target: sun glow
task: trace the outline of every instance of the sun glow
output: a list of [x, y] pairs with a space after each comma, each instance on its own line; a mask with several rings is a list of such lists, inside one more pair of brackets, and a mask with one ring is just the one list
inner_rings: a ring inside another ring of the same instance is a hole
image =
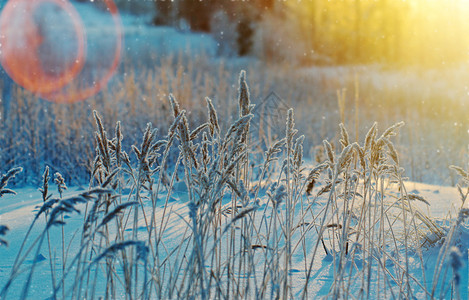
[[336, 63], [363, 62], [383, 62], [402, 65], [418, 65], [436, 67], [450, 64], [468, 61], [469, 45], [469, 0], [452, 1], [442, 0], [346, 0], [340, 1], [312, 0], [299, 2], [293, 1], [287, 2], [290, 14], [291, 22], [297, 25], [295, 30], [292, 29], [292, 34], [305, 49], [305, 54], [312, 50], [317, 55], [325, 55], [331, 57]]

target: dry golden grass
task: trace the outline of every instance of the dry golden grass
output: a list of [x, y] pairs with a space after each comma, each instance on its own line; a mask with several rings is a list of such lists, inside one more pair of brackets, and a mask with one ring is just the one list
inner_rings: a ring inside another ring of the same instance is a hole
[[[234, 74], [241, 68], [246, 68], [250, 76], [252, 102], [258, 103], [273, 90], [290, 106], [295, 108], [297, 126], [307, 137], [305, 147], [306, 157], [314, 158], [323, 139], [329, 139], [337, 145], [335, 126], [340, 122], [353, 129], [352, 135], [355, 140], [365, 134], [365, 130], [376, 121], [386, 127], [402, 119], [408, 124], [396, 144], [401, 154], [402, 165], [406, 167], [413, 180], [447, 184], [455, 184], [455, 179], [445, 166], [451, 164], [464, 165], [467, 161], [467, 148], [465, 143], [469, 122], [465, 116], [465, 99], [467, 91], [462, 92], [464, 72], [460, 70], [446, 70], [440, 78], [431, 71], [418, 71], [412, 72], [381, 70], [376, 67], [327, 67], [304, 70], [286, 65], [265, 65], [254, 60], [215, 61], [206, 57], [189, 58], [180, 55], [155, 61], [155, 66], [150, 69], [144, 66], [132, 69], [127, 62], [106, 90], [83, 102], [71, 104], [57, 104], [44, 101], [19, 88], [15, 88], [9, 112], [0, 111], [2, 116], [0, 141], [2, 145], [0, 159], [6, 168], [22, 165], [28, 165], [25, 177], [27, 181], [35, 181], [46, 165], [63, 174], [68, 181], [79, 182], [88, 176], [93, 155], [94, 145], [91, 111], [96, 109], [103, 115], [108, 129], [119, 119], [128, 131], [123, 143], [126, 149], [138, 142], [138, 136], [149, 122], [156, 124], [164, 131], [170, 122], [170, 109], [167, 97], [171, 92], [188, 111], [187, 117], [192, 124], [199, 124], [206, 118], [205, 97], [211, 98], [216, 105], [222, 129], [226, 129], [236, 116], [236, 102], [232, 96], [236, 91]], [[273, 136], [265, 139], [272, 141]]]

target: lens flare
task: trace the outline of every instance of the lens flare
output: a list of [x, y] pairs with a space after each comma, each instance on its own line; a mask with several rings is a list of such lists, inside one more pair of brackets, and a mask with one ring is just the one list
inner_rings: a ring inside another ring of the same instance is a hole
[[0, 62], [9, 76], [17, 83], [38, 96], [51, 101], [65, 103], [77, 102], [90, 97], [99, 92], [108, 82], [114, 73], [120, 61], [122, 34], [121, 20], [115, 3], [111, 0], [103, 1], [112, 20], [112, 28], [113, 34], [106, 34], [112, 37], [111, 48], [100, 49], [99, 33], [92, 40], [86, 30], [94, 31], [85, 26], [74, 6], [66, 0], [10, 0], [4, 8], [0, 16]]

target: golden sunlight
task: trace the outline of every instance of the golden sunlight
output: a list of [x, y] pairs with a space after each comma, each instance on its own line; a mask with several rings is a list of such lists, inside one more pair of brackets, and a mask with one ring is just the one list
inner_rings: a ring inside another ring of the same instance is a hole
[[314, 60], [324, 56], [331, 58], [337, 63], [363, 63], [374, 62], [389, 63], [399, 65], [418, 65], [435, 67], [467, 61], [469, 49], [469, 21], [467, 17], [469, 10], [469, 0], [407, 0], [347, 0], [339, 1], [317, 0], [287, 2], [289, 25], [292, 34], [304, 48], [304, 53], [313, 53], [310, 58]]

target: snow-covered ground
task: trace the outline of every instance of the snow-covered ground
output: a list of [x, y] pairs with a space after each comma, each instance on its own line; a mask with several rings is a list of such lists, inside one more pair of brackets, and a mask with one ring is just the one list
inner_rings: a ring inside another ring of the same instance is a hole
[[[123, 53], [122, 58], [124, 62], [129, 61], [135, 64], [153, 62], [156, 58], [182, 54], [189, 55], [205, 55], [212, 58], [216, 55], [218, 46], [215, 40], [209, 35], [202, 33], [194, 33], [189, 31], [179, 30], [173, 27], [160, 26], [156, 27], [151, 25], [151, 14], [148, 16], [137, 16], [124, 12], [120, 12], [122, 22], [123, 34]], [[111, 16], [104, 11], [98, 8], [85, 3], [73, 3], [82, 19], [87, 33], [88, 39], [94, 49], [102, 49], [103, 37], [103, 32], [113, 32], [115, 29]], [[88, 51], [88, 57], [93, 60], [93, 55], [101, 54], [102, 50], [95, 53]]]
[[[8, 225], [10, 230], [6, 236], [9, 246], [0, 248], [1, 257], [0, 270], [0, 288], [6, 283], [19, 248], [32, 221], [42, 202], [41, 194], [34, 186], [17, 189], [17, 196], [7, 195], [0, 199], [0, 224]], [[444, 227], [448, 227], [457, 215], [456, 211], [461, 207], [459, 192], [456, 188], [411, 182], [406, 182], [405, 186], [409, 193], [416, 194], [426, 199], [430, 205], [420, 202], [416, 202], [416, 207], [427, 214], [439, 224]], [[169, 206], [168, 221], [165, 232], [165, 248], [175, 249], [184, 238], [186, 227], [180, 218], [187, 218], [188, 210], [187, 200], [188, 196], [183, 187], [179, 189], [177, 189], [169, 199]], [[327, 295], [333, 280], [334, 261], [324, 253], [320, 253], [312, 270], [309, 293], [315, 297]], [[30, 295], [34, 295], [33, 299], [44, 299], [50, 296], [50, 277], [49, 254], [45, 244], [40, 254], [41, 258], [30, 288]], [[81, 214], [72, 214], [66, 217], [65, 222], [66, 241], [71, 244], [67, 250], [67, 257], [73, 257], [77, 250], [78, 241], [83, 224], [83, 213], [86, 206], [80, 205]], [[305, 263], [303, 255], [299, 249], [292, 256], [291, 276], [295, 295], [300, 297], [301, 287], [296, 285], [304, 282], [305, 274]], [[463, 250], [463, 257], [464, 263], [461, 281], [463, 286], [468, 283], [467, 252], [469, 229], [463, 226], [456, 235], [455, 240]], [[422, 250], [425, 268], [429, 271], [430, 276], [426, 280], [429, 287], [431, 282], [431, 274], [438, 256], [439, 247], [431, 247]], [[56, 266], [61, 266], [61, 258], [60, 253], [61, 235], [59, 229], [55, 228], [50, 233], [51, 244], [54, 245]], [[12, 286], [10, 294], [11, 299], [15, 299], [21, 290], [24, 280], [16, 280]], [[36, 237], [45, 224], [42, 218], [30, 235]], [[64, 196], [71, 196], [83, 192], [83, 188], [69, 188]], [[147, 229], [143, 217], [139, 222], [140, 234], [144, 239]], [[157, 219], [162, 218], [164, 202], [161, 202], [156, 214]], [[24, 262], [25, 271], [32, 263], [32, 257]], [[261, 199], [260, 213], [265, 208], [265, 202]], [[464, 289], [460, 299], [465, 299], [468, 291]], [[419, 269], [415, 256], [414, 265], [409, 267]], [[150, 209], [152, 204], [146, 203], [145, 208]], [[160, 199], [166, 199], [163, 192]], [[266, 196], [262, 194], [261, 198], [265, 200]], [[416, 295], [425, 299], [425, 295]], [[322, 201], [318, 201], [319, 208]]]

